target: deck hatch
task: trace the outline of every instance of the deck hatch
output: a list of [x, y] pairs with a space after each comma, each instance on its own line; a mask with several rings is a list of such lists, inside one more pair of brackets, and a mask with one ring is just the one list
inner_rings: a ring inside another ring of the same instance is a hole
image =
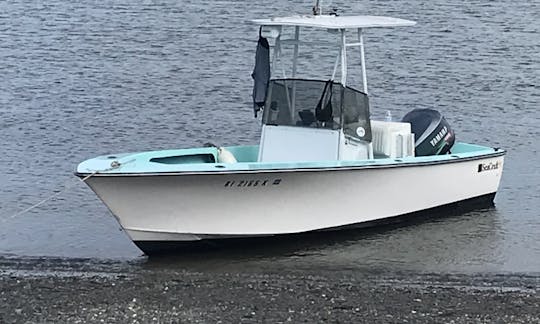
[[199, 154], [182, 155], [163, 157], [154, 158], [150, 159], [150, 162], [165, 164], [182, 164], [205, 163], [215, 163], [216, 159], [214, 155], [209, 153], [203, 153]]

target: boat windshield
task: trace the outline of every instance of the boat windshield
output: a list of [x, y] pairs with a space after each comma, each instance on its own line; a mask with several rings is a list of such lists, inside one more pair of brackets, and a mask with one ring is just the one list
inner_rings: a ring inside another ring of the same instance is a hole
[[346, 135], [366, 141], [371, 141], [371, 129], [370, 125], [368, 96], [362, 92], [335, 82], [331, 81], [296, 79], [272, 79], [269, 84], [263, 117], [263, 123], [269, 125], [278, 125], [317, 128], [342, 129]]

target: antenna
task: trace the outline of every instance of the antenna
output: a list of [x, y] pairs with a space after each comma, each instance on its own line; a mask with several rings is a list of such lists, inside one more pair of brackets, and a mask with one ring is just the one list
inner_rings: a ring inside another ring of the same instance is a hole
[[313, 15], [317, 16], [322, 14], [322, 0], [316, 0], [316, 2], [313, 8], [312, 7]]

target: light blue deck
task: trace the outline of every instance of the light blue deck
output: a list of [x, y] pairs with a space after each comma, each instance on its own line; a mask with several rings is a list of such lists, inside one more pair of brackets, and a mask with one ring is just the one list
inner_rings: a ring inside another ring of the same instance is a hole
[[[353, 161], [317, 161], [295, 162], [257, 162], [258, 146], [236, 146], [226, 147], [237, 159], [238, 163], [214, 163], [204, 162], [201, 157], [217, 159], [217, 149], [213, 147], [168, 150], [133, 153], [114, 154], [102, 156], [87, 160], [79, 164], [77, 168], [77, 173], [82, 175], [97, 172], [103, 174], [164, 173], [187, 172], [216, 172], [297, 169], [330, 168], [349, 167], [400, 165], [440, 162], [459, 159], [473, 158], [500, 152], [492, 148], [478, 145], [457, 142], [452, 148], [452, 154], [420, 157], [409, 157], [396, 159], [388, 158]], [[118, 161], [121, 165], [112, 169], [112, 161]]]

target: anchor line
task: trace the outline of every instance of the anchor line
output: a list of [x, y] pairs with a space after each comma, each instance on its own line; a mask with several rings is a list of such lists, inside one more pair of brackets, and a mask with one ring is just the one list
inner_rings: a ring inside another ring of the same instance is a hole
[[[6, 217], [2, 217], [0, 220], [2, 223], [8, 220], [13, 219], [30, 211], [57, 197], [71, 188], [75, 185], [75, 183], [70, 185], [68, 184], [64, 185], [64, 189], [61, 190], [32, 205], [16, 213]], [[83, 178], [80, 178], [79, 181], [83, 182], [83, 183], [95, 175], [99, 173], [111, 171], [118, 168], [124, 164], [131, 162], [135, 160], [131, 160], [123, 163], [116, 161], [111, 162], [111, 167], [105, 169], [99, 170], [95, 170], [91, 173]]]

